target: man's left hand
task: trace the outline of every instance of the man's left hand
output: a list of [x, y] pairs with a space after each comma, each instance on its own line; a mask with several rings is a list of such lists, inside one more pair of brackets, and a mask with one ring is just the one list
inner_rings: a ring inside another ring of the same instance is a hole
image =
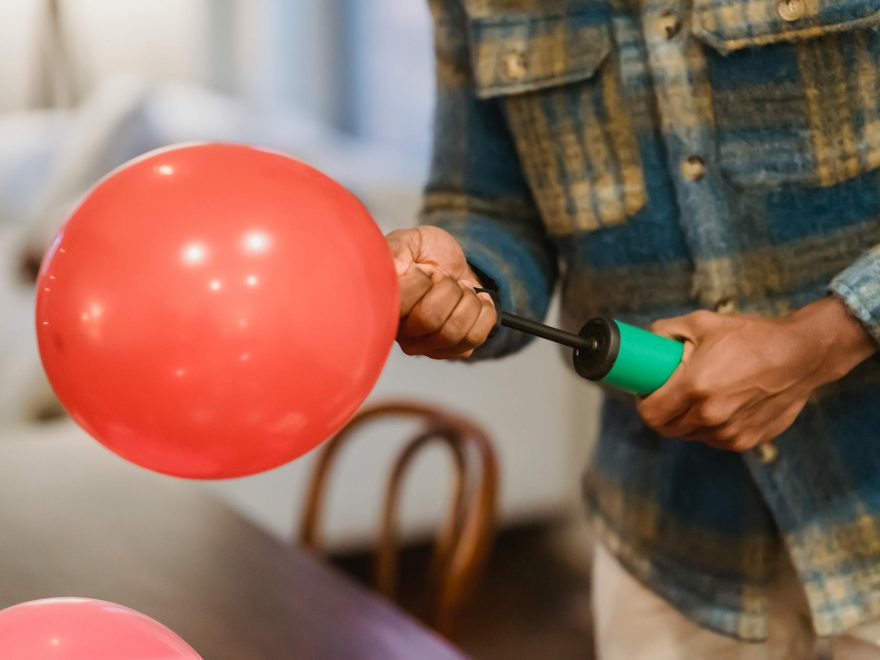
[[685, 341], [684, 360], [664, 386], [637, 403], [639, 413], [646, 424], [664, 436], [704, 442], [714, 447], [742, 452], [775, 438], [792, 424], [816, 388], [839, 379], [878, 350], [878, 346], [838, 298], [828, 297], [780, 319], [773, 319], [699, 311], [680, 317], [656, 322], [650, 330], [665, 336]]

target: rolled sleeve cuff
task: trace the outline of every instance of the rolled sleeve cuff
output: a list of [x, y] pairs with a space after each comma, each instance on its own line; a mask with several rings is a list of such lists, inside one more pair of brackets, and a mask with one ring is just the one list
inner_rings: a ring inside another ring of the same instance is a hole
[[[475, 269], [490, 278], [498, 293], [502, 309], [532, 318], [543, 319], [548, 310], [552, 289], [552, 279], [545, 270], [547, 266], [541, 264], [541, 257], [528, 247], [528, 242], [512, 235], [502, 224], [487, 218], [438, 217], [432, 214], [428, 221], [450, 233], [460, 243], [468, 261]], [[473, 359], [495, 358], [515, 352], [527, 344], [530, 336], [501, 327], [493, 337], [474, 352]]]
[[850, 266], [836, 276], [829, 287], [830, 292], [837, 296], [850, 310], [853, 315], [860, 321], [875, 340], [880, 344], [880, 245], [863, 255]]

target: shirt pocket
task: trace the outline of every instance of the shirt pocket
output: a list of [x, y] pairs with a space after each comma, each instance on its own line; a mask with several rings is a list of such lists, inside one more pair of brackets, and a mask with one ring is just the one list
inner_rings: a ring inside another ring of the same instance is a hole
[[[594, 0], [574, 0], [564, 4], [562, 10], [517, 11], [517, 5], [541, 6], [530, 0], [471, 0], [469, 30], [476, 95], [482, 99], [497, 99], [504, 111], [525, 175], [550, 235], [561, 236], [621, 224], [646, 204], [646, 190], [639, 146], [617, 69], [611, 57], [612, 44], [606, 6]], [[561, 3], [546, 3], [550, 8]], [[477, 4], [482, 11], [472, 11]]]
[[880, 167], [880, 36], [875, 28], [880, 24], [880, 0], [694, 0], [691, 33], [705, 45], [721, 166], [727, 177], [738, 186], [831, 186]]

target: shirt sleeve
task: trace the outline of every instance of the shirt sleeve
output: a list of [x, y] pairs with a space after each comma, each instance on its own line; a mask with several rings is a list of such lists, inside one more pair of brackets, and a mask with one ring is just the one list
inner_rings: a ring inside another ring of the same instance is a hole
[[834, 278], [830, 286], [830, 291], [843, 301], [854, 315], [877, 342], [880, 343], [880, 244], [867, 252]]
[[[435, 38], [437, 95], [435, 112], [433, 157], [419, 222], [440, 227], [453, 235], [462, 246], [468, 260], [476, 270], [491, 281], [482, 283], [497, 289], [503, 309], [541, 320], [546, 315], [558, 271], [556, 251], [545, 232], [536, 206], [522, 172], [515, 146], [498, 99], [480, 100], [475, 95], [465, 15], [459, 0], [431, 0]], [[498, 357], [519, 350], [528, 340], [527, 336], [503, 328], [475, 353], [474, 358]]]

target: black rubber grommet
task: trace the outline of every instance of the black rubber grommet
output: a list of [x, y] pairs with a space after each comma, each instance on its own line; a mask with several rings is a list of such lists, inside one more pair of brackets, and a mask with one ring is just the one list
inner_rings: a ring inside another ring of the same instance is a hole
[[588, 350], [577, 348], [573, 350], [573, 362], [575, 370], [581, 377], [594, 381], [599, 381], [609, 373], [617, 359], [620, 348], [620, 333], [619, 328], [614, 320], [606, 317], [596, 317], [587, 322], [579, 332], [579, 336], [590, 340], [593, 346], [593, 350]]

